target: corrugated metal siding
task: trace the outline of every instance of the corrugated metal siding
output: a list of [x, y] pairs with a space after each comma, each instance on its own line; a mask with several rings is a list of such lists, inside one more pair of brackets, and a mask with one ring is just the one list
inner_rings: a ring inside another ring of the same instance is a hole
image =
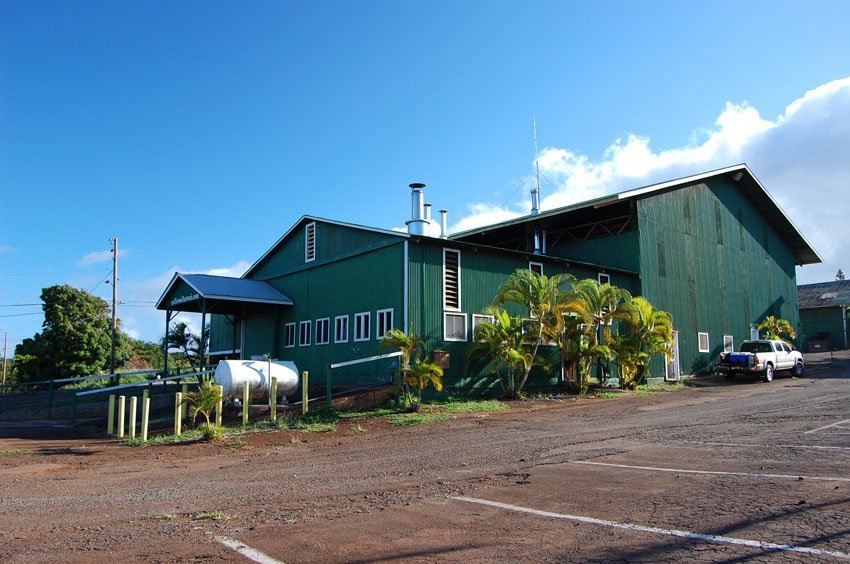
[[[710, 365], [722, 349], [724, 335], [733, 335], [736, 345], [749, 336], [750, 324], [759, 322], [770, 314], [789, 319], [794, 325], [798, 324], [794, 262], [792, 251], [735, 186], [723, 180], [715, 179], [708, 184], [700, 184], [638, 200], [638, 218], [641, 248], [642, 293], [657, 307], [672, 312], [679, 337], [681, 367], [684, 374], [699, 372]], [[709, 332], [710, 353], [698, 353], [697, 332]]]
[[[234, 349], [234, 339], [233, 326], [226, 315], [210, 315], [210, 332], [209, 351], [213, 352], [222, 351], [230, 351]], [[239, 350], [241, 336], [239, 327], [237, 326], [235, 338], [235, 348]]]
[[845, 324], [841, 307], [827, 307], [814, 309], [800, 309], [800, 316], [801, 328], [798, 335], [800, 339], [803, 351], [807, 351], [809, 340], [821, 340], [825, 333], [830, 341], [830, 348], [845, 349], [845, 339], [844, 330]]
[[620, 234], [581, 242], [565, 244], [561, 243], [554, 247], [548, 249], [548, 254], [566, 259], [604, 265], [614, 268], [619, 268], [638, 272], [640, 265], [639, 257], [640, 247], [640, 239], [637, 229]]
[[305, 259], [305, 227], [301, 226], [292, 233], [289, 238], [256, 269], [250, 278], [263, 280], [299, 269], [308, 268], [327, 261], [354, 255], [383, 245], [400, 243], [401, 239], [386, 234], [323, 222], [316, 220], [316, 260], [308, 263]]

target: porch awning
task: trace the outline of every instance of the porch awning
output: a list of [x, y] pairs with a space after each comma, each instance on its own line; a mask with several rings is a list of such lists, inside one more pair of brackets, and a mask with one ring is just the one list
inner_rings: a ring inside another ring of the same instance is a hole
[[268, 282], [256, 280], [201, 274], [188, 274], [176, 273], [156, 304], [156, 308], [160, 310], [202, 313], [238, 314], [250, 306], [293, 306], [293, 300]]

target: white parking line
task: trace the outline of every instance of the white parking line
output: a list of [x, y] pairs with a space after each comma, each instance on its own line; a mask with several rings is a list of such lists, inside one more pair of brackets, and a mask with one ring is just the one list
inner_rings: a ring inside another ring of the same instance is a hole
[[783, 444], [777, 444], [773, 445], [769, 444], [741, 443], [712, 442], [700, 441], [683, 441], [689, 444], [701, 444], [713, 446], [745, 447], [752, 448], [775, 448], [798, 449], [831, 450], [846, 450], [850, 451], [850, 447], [831, 446], [821, 445], [805, 445]]
[[452, 499], [551, 518], [567, 520], [608, 527], [704, 541], [709, 542], [739, 545], [760, 549], [799, 553], [821, 556], [829, 556], [837, 558], [850, 559], [850, 554], [841, 552], [825, 550], [745, 539], [684, 531], [680, 530], [659, 528], [627, 523], [622, 523], [582, 516], [554, 513], [488, 500], [459, 496]]
[[838, 477], [829, 477], [807, 476], [797, 474], [793, 475], [781, 474], [755, 473], [682, 469], [673, 468], [655, 467], [608, 463], [588, 461], [570, 461], [570, 463], [575, 464], [602, 466], [663, 472], [714, 475], [729, 476], [742, 476], [764, 478], [778, 478], [799, 480], [801, 479], [823, 481], [850, 482], [850, 478]]
[[229, 537], [221, 536], [215, 536], [215, 539], [220, 543], [238, 552], [247, 558], [259, 564], [284, 564], [284, 563], [238, 541]]
[[805, 432], [804, 434], [814, 433], [820, 431], [834, 427], [839, 426], [846, 423], [850, 423], [850, 419], [845, 420], [834, 423], [815, 429], [810, 430]]

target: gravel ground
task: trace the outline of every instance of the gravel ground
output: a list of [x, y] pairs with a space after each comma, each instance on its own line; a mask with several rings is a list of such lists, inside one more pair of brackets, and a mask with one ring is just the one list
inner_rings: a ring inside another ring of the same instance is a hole
[[[225, 535], [285, 562], [502, 561], [646, 562], [681, 561], [840, 561], [850, 548], [850, 361], [825, 357], [809, 359], [810, 371], [801, 379], [780, 378], [772, 383], [702, 379], [700, 386], [651, 396], [516, 402], [508, 412], [460, 415], [441, 423], [416, 427], [393, 427], [381, 420], [343, 422], [335, 433], [267, 432], [219, 444], [191, 444], [129, 448], [111, 440], [40, 433], [10, 424], [0, 424], [0, 444], [9, 449], [30, 449], [32, 453], [0, 456], [0, 562], [100, 562], [123, 558], [143, 562], [249, 561], [215, 538]], [[531, 513], [462, 500], [458, 496], [561, 515], [812, 548], [822, 552], [813, 554], [695, 539]]]

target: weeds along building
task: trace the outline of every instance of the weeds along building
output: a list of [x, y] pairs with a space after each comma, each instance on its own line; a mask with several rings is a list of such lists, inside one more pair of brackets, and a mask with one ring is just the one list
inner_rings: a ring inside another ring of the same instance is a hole
[[[524, 217], [448, 236], [444, 211], [441, 237], [427, 236], [431, 205], [424, 202], [424, 184], [411, 185], [412, 210], [406, 233], [304, 215], [240, 279], [176, 273], [156, 306], [170, 317], [179, 310], [210, 314], [210, 359], [270, 356], [292, 361], [311, 374], [310, 386], [322, 391], [329, 371], [334, 386], [373, 383], [388, 379], [394, 358], [329, 370], [328, 365], [385, 353], [380, 337], [391, 327], [413, 332], [427, 342], [445, 368], [444, 385], [451, 392], [474, 393], [500, 389], [495, 378], [466, 365], [465, 352], [485, 308], [491, 304], [498, 288], [518, 267], [548, 274], [561, 273], [608, 282], [648, 298], [656, 307], [671, 312], [676, 330], [677, 355], [669, 365], [659, 358], [652, 372], [657, 377], [694, 374], [709, 367], [719, 352], [750, 336], [756, 324], [771, 313], [799, 324], [795, 266], [821, 262], [817, 254], [745, 164], [649, 186], [541, 213], [536, 194], [532, 193], [533, 209]], [[533, 373], [528, 387], [556, 384], [560, 373]]]

